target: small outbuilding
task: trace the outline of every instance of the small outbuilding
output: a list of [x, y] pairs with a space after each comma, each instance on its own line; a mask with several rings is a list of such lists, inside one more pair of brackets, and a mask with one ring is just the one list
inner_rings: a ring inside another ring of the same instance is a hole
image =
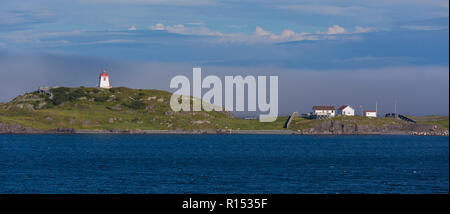
[[364, 111], [364, 116], [367, 117], [377, 117], [377, 112], [375, 111]]

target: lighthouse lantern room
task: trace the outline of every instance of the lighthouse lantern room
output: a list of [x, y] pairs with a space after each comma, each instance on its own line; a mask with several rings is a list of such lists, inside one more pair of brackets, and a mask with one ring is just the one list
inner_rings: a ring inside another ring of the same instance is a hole
[[107, 74], [106, 70], [103, 70], [100, 75], [99, 78], [99, 82], [98, 87], [101, 88], [109, 88], [107, 89], [111, 88], [111, 85], [110, 85], [108, 73]]

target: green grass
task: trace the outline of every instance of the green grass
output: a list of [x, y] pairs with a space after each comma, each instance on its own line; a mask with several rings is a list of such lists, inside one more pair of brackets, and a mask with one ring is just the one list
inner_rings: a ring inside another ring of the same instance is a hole
[[[282, 129], [287, 117], [281, 117], [271, 123], [261, 123], [257, 120], [249, 120], [234, 118], [223, 112], [172, 112], [169, 106], [171, 93], [165, 91], [153, 90], [131, 89], [122, 87], [110, 89], [86, 88], [64, 88], [51, 89], [54, 95], [52, 99], [48, 96], [33, 92], [18, 97], [8, 103], [0, 104], [0, 122], [19, 124], [23, 126], [46, 130], [61, 127], [79, 129], [115, 129], [124, 130], [128, 129], [159, 130], [173, 129], [182, 130], [207, 129], [226, 129], [226, 128], [247, 130], [270, 129]], [[30, 105], [33, 109], [29, 109]]]
[[407, 116], [415, 120], [420, 124], [437, 125], [442, 128], [448, 130], [449, 128], [449, 117], [447, 116], [438, 116], [433, 115], [429, 116]]

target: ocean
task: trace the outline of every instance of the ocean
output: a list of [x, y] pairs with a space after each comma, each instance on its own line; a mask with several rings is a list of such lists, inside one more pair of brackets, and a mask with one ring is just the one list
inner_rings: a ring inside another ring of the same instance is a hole
[[108, 134], [16, 135], [2, 134], [0, 138], [0, 193], [324, 193], [335, 194], [358, 193], [449, 193], [449, 137], [433, 136], [406, 136], [384, 135], [348, 136], [255, 135], [124, 135]]

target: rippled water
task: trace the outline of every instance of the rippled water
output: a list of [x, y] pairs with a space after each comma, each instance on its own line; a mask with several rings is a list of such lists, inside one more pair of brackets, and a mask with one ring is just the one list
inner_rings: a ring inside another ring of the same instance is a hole
[[449, 193], [449, 137], [397, 136], [304, 136], [282, 135], [102, 135], [0, 135], [0, 193]]

